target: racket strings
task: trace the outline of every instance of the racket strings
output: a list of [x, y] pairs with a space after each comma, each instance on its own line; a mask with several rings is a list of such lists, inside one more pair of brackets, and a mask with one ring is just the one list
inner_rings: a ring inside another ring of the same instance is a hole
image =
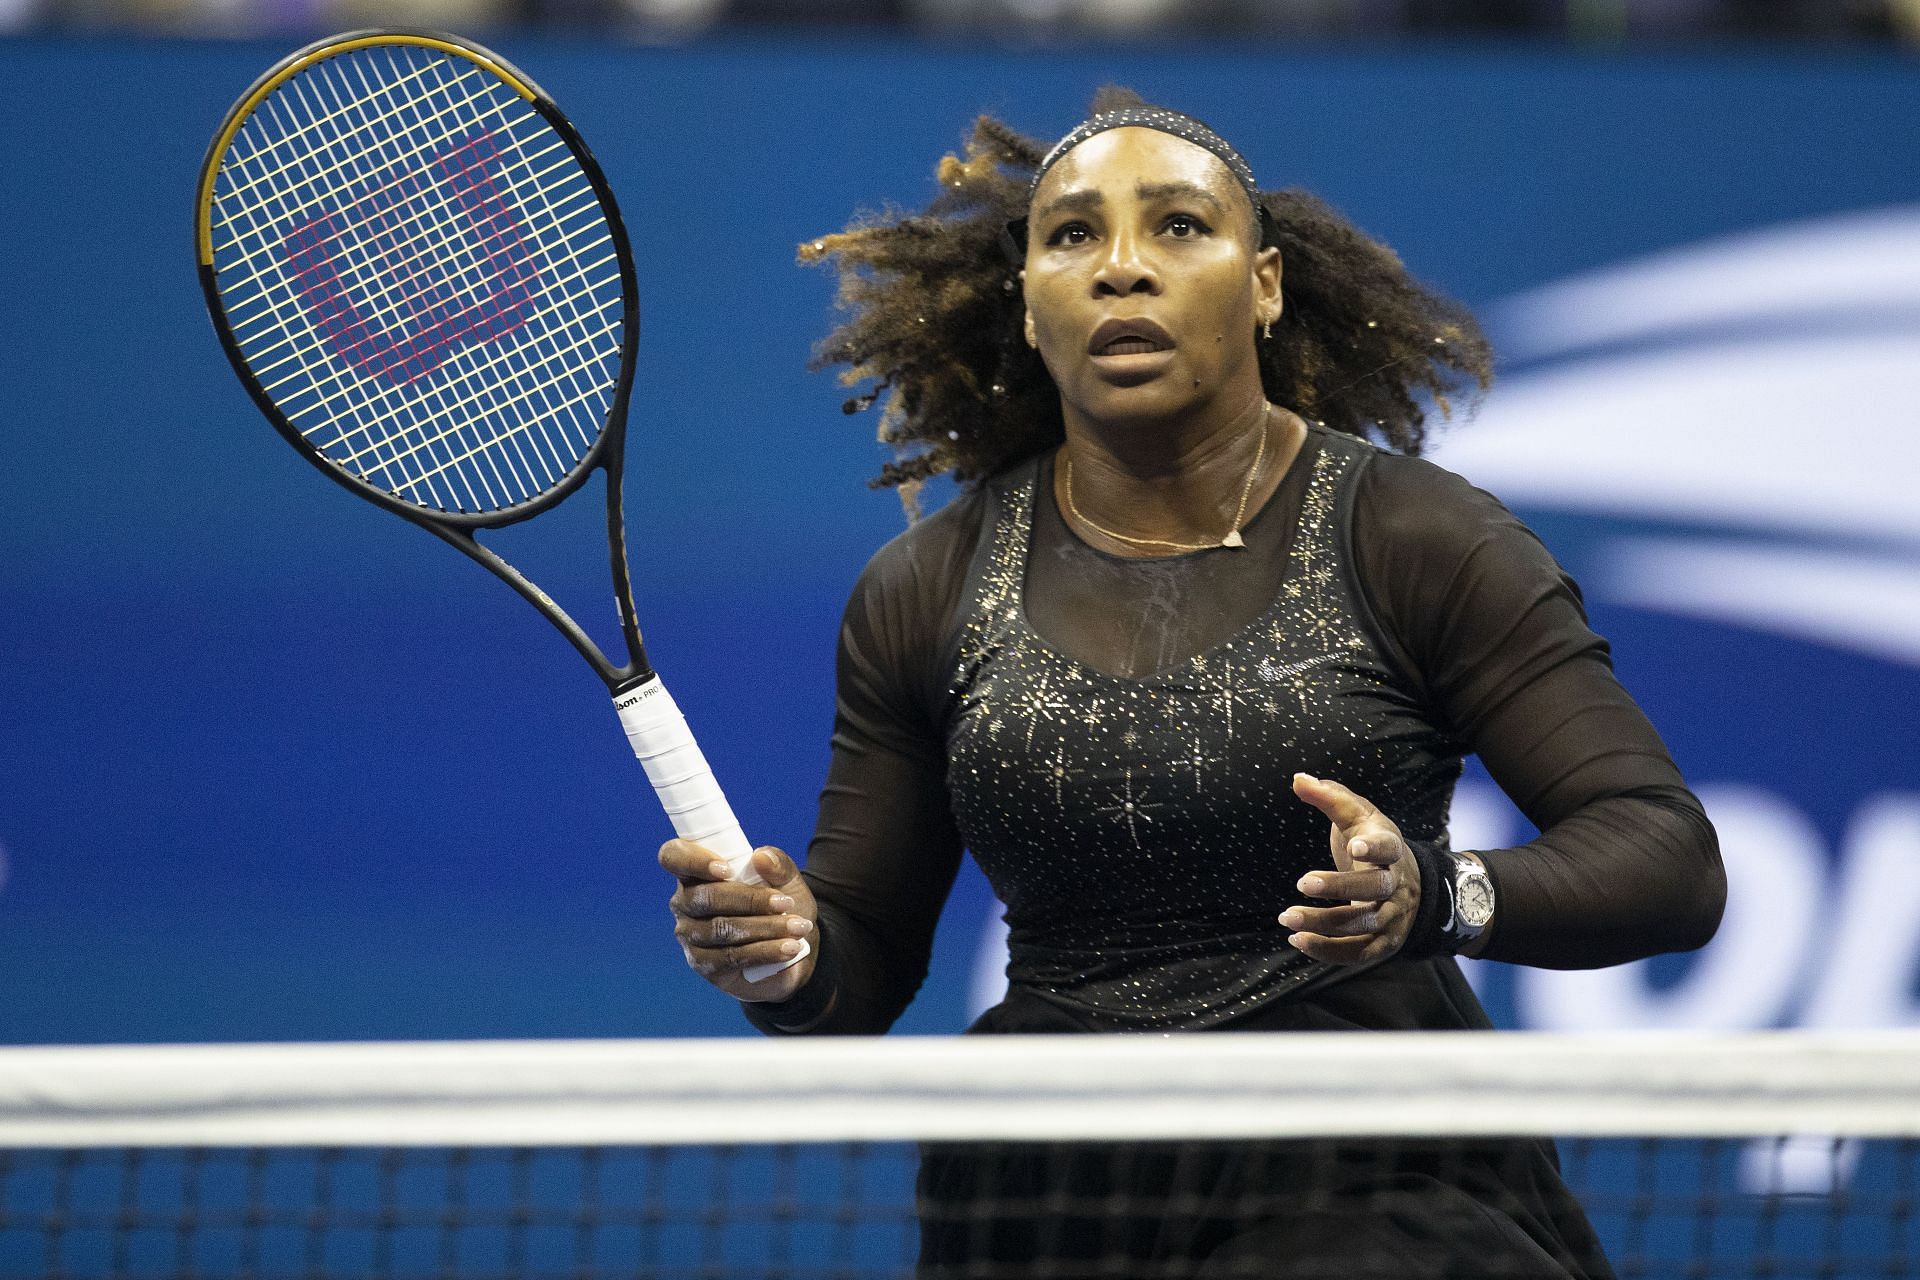
[[[311, 184], [328, 178], [355, 162], [349, 157], [327, 168], [314, 169], [302, 147], [325, 142], [325, 130], [339, 125], [348, 114], [360, 113], [383, 97], [393, 103], [377, 117], [362, 117], [349, 128], [374, 129], [398, 119], [414, 103], [398, 95], [404, 87], [415, 84], [436, 67], [428, 65], [398, 78], [393, 84], [372, 87], [364, 96], [336, 104], [333, 110], [314, 117], [309, 123], [289, 129], [285, 134], [245, 157], [245, 161], [257, 160], [285, 148], [283, 161], [227, 188], [226, 195], [236, 201], [251, 192], [266, 190], [261, 199], [252, 206], [242, 203], [228, 210], [230, 217], [247, 217], [273, 207], [276, 216], [299, 215], [324, 202], [320, 194], [290, 208], [281, 207], [282, 187], [276, 183], [290, 173], [300, 173], [298, 180]], [[482, 100], [488, 96], [488, 83], [479, 67], [471, 67], [455, 76], [450, 84], [479, 82], [467, 101]], [[301, 95], [301, 80], [289, 81], [290, 92]], [[427, 140], [414, 149], [415, 155], [433, 145]], [[241, 166], [237, 164], [230, 170], [237, 174]]]
[[[576, 393], [571, 399], [555, 404], [535, 404], [535, 397], [571, 378], [580, 370], [576, 367], [550, 376], [542, 381], [524, 386], [510, 403], [511, 407], [534, 407], [550, 412], [570, 407], [586, 397], [598, 393], [598, 388], [590, 386]], [[466, 451], [398, 486], [396, 490], [403, 493], [417, 488], [441, 473], [478, 455], [484, 450], [511, 440], [525, 432], [526, 424], [522, 423], [502, 429], [500, 433], [479, 442]], [[407, 461], [424, 452], [431, 446], [450, 439], [455, 432], [450, 429], [415, 444], [389, 460], [383, 467]], [[581, 346], [606, 335], [603, 333], [585, 335], [576, 346]], [[489, 408], [504, 408], [510, 405], [497, 403]]]
[[[417, 250], [423, 246], [425, 234], [437, 229], [432, 217], [446, 215], [454, 207], [451, 198], [426, 203], [412, 216], [392, 223], [393, 227], [408, 234], [407, 248]], [[569, 203], [574, 207], [565, 213], [569, 218], [584, 211], [589, 217], [599, 211], [592, 191], [588, 187], [556, 205], [556, 214]], [[392, 289], [382, 288], [375, 293], [381, 304], [381, 316], [389, 316], [418, 298], [419, 290], [394, 297]], [[232, 318], [235, 334], [243, 334], [268, 316], [262, 311], [242, 320], [237, 309]], [[508, 184], [506, 190], [517, 197], [540, 188], [522, 183]], [[569, 160], [563, 159], [550, 166], [542, 174], [563, 168]], [[563, 150], [564, 144], [556, 141], [542, 151]], [[238, 288], [246, 282], [238, 282], [233, 288]], [[486, 283], [487, 279], [483, 277], [477, 282]]]
[[506, 82], [467, 60], [405, 44], [365, 48], [323, 59], [280, 84], [242, 123], [220, 164], [212, 211], [217, 289], [236, 344], [265, 393], [316, 449], [348, 472], [405, 500], [447, 511], [489, 511], [523, 502], [565, 480], [598, 439], [616, 388], [625, 333], [620, 258], [595, 189], [559, 135]]
[[[393, 492], [417, 501], [432, 502], [439, 489], [431, 481], [472, 458], [483, 458], [498, 480], [498, 458], [486, 451], [494, 445], [508, 445], [500, 454], [518, 474], [551, 484], [565, 474], [564, 464], [557, 472], [549, 468], [554, 449], [550, 436], [545, 439], [548, 457], [543, 458], [538, 450], [529, 451], [521, 437], [531, 423], [524, 420], [486, 436], [476, 446], [448, 457], [445, 450], [433, 448], [449, 438], [451, 433], [444, 430], [411, 447], [391, 451], [373, 476], [387, 483]], [[426, 99], [436, 124], [447, 119], [452, 85], [442, 85]], [[477, 264], [471, 240], [439, 248], [440, 253], [452, 253], [470, 273]], [[442, 396], [437, 406], [444, 415], [450, 407]], [[405, 467], [408, 462], [418, 462], [411, 476]], [[389, 245], [394, 250], [405, 246]]]
[[[593, 262], [575, 268], [553, 283], [560, 285], [582, 284], [582, 288], [564, 295], [529, 314], [531, 319], [555, 316], [618, 283], [617, 254], [608, 253]], [[421, 296], [421, 289], [401, 297], [387, 297], [384, 290], [374, 295], [379, 305], [369, 313], [378, 319], [396, 320]], [[330, 414], [316, 423], [315, 428], [333, 426], [350, 415], [331, 411], [349, 396], [340, 389], [320, 396], [308, 407], [313, 410], [328, 409]], [[564, 227], [570, 218], [597, 215], [598, 207], [588, 192], [584, 206], [576, 196], [575, 207], [556, 220]], [[297, 368], [264, 386], [270, 395], [303, 376], [304, 372]], [[577, 253], [586, 254], [611, 243], [611, 234], [605, 233], [574, 248]], [[327, 444], [339, 443], [385, 418], [350, 426]], [[297, 352], [264, 365], [256, 372], [262, 377], [297, 359]], [[489, 288], [501, 277], [499, 272], [480, 272], [475, 277], [478, 284]], [[293, 344], [284, 341], [261, 346], [262, 357]], [[588, 280], [587, 272], [614, 264], [614, 270]], [[490, 369], [506, 357], [494, 356], [483, 369]]]
[[[435, 201], [414, 199], [419, 206], [412, 216], [402, 219], [387, 218], [387, 225], [396, 230], [412, 226], [412, 245], [399, 247], [421, 248], [422, 237], [418, 232], [445, 231], [445, 220], [456, 207], [452, 196]], [[359, 202], [364, 206], [383, 199], [390, 204], [395, 203], [394, 191], [406, 183], [418, 183], [419, 176], [400, 167], [409, 161], [417, 159], [423, 149], [418, 147], [411, 152], [394, 158], [394, 175], [390, 181], [362, 196]], [[328, 203], [324, 199], [316, 197], [290, 209], [273, 211], [281, 219], [310, 213]], [[565, 144], [556, 140], [547, 150], [562, 149]], [[301, 86], [295, 84], [289, 87], [297, 95]], [[245, 216], [246, 211], [237, 211], [233, 216]], [[237, 307], [233, 313], [237, 322], [240, 311]], [[236, 332], [243, 326], [236, 322]], [[237, 289], [244, 281], [233, 286]], [[390, 212], [390, 207], [381, 211]]]
[[[430, 482], [470, 459], [480, 459], [484, 465], [475, 477], [455, 471], [452, 477], [472, 502], [476, 483], [491, 505], [501, 505], [495, 490], [505, 491], [522, 482], [542, 487], [553, 484], [566, 474], [570, 460], [562, 460], [550, 437], [546, 439], [546, 457], [536, 450], [530, 456], [519, 437], [529, 424], [515, 423], [515, 429], [494, 432], [477, 446], [445, 458], [446, 450], [433, 448], [456, 433], [450, 428], [409, 445], [389, 440], [344, 456], [337, 453], [330, 455], [351, 470], [372, 454], [375, 460], [365, 468], [366, 477], [399, 496], [428, 505], [445, 505], [439, 486]], [[455, 259], [470, 277], [479, 265], [472, 252], [472, 241], [440, 235], [430, 249], [437, 254]], [[396, 242], [391, 232], [395, 220], [389, 216], [385, 235], [361, 238], [370, 246], [383, 248], [383, 257], [390, 260], [398, 252], [411, 259], [420, 256], [422, 245]], [[444, 420], [454, 411], [474, 412], [472, 394], [450, 404], [444, 392], [436, 397], [433, 406]], [[366, 432], [395, 419], [390, 409], [362, 424]], [[310, 436], [321, 429], [338, 425], [338, 414], [332, 414], [307, 429]], [[430, 223], [435, 201], [427, 201], [412, 220]], [[445, 103], [429, 103], [436, 108], [431, 119], [440, 124], [451, 115]], [[456, 379], [456, 391], [485, 372], [472, 369]], [[499, 458], [485, 451], [495, 443], [512, 446]], [[508, 263], [497, 276], [511, 268], [517, 276], [522, 263]], [[441, 96], [451, 93], [452, 84], [441, 84], [436, 90]], [[455, 340], [463, 337], [476, 326], [470, 325], [451, 336]], [[442, 212], [451, 209], [451, 199], [436, 202]], [[500, 467], [504, 458], [512, 477], [502, 475]], [[412, 161], [418, 147], [402, 156], [403, 161]], [[484, 414], [495, 406], [480, 405], [477, 412]], [[431, 282], [415, 293], [425, 293], [434, 286]], [[408, 462], [419, 462], [411, 474], [407, 469]]]
[[[498, 465], [490, 465], [476, 476], [464, 478], [466, 482], [452, 491], [457, 494], [464, 488], [464, 500], [450, 499], [436, 487], [425, 490], [424, 494], [432, 505], [453, 506], [482, 506], [481, 497], [488, 503], [497, 505], [501, 501], [500, 494], [510, 488], [507, 478], [500, 474]], [[297, 100], [295, 106], [311, 115], [315, 114], [302, 86], [296, 83], [288, 86], [288, 91]], [[369, 117], [377, 127], [390, 131], [397, 113], [390, 108], [375, 117]], [[375, 161], [385, 161], [391, 158], [391, 148], [375, 146], [372, 153]], [[343, 167], [339, 165], [314, 167], [327, 178], [337, 175]], [[349, 108], [319, 114], [330, 115], [336, 121], [354, 114], [354, 108]], [[383, 480], [392, 485], [393, 477], [374, 471], [370, 477], [377, 482]], [[279, 299], [275, 299], [274, 315], [277, 319], [284, 315]], [[278, 204], [290, 209], [298, 206], [282, 197]], [[357, 354], [350, 346], [340, 353], [351, 358]], [[357, 99], [363, 103], [373, 101], [373, 94]], [[271, 103], [264, 109], [273, 112], [279, 103]], [[393, 184], [389, 182], [375, 187], [376, 192]], [[336, 105], [341, 99], [337, 91], [332, 95]], [[361, 276], [367, 276], [366, 264], [362, 264]], [[339, 336], [335, 335], [334, 346], [340, 347]], [[489, 483], [487, 472], [492, 472], [493, 483]], [[283, 138], [299, 130], [287, 130]], [[302, 360], [303, 369], [310, 361]], [[308, 431], [312, 429], [311, 424], [306, 424]], [[304, 284], [304, 279], [295, 283]], [[335, 386], [342, 385], [336, 380]], [[278, 144], [283, 139], [275, 139]], [[309, 199], [309, 205], [315, 202]]]
[[[513, 388], [513, 397], [500, 405], [532, 412], [521, 420], [539, 425], [544, 439], [547, 423], [575, 420], [560, 411], [574, 409], [597, 395], [600, 385], [590, 374], [600, 352], [586, 349], [593, 337], [617, 339], [618, 320], [608, 319], [594, 332], [595, 312], [583, 304], [593, 295], [605, 295], [610, 286], [617, 296], [619, 283], [618, 254], [601, 258], [601, 266], [610, 262], [615, 269], [581, 290], [560, 288], [576, 279], [585, 281], [588, 268], [573, 270], [583, 255], [612, 240], [610, 230], [583, 245], [567, 240], [565, 208], [577, 197], [594, 195], [583, 177], [569, 169], [567, 177], [576, 183], [573, 195], [566, 194], [565, 184], [554, 184], [541, 204], [540, 214], [547, 219], [549, 234], [537, 238], [533, 246], [555, 287], [548, 313], [558, 315], [570, 332], [586, 330], [584, 337], [563, 349], [558, 330], [535, 339], [544, 345], [549, 364], [569, 358], [568, 367], [543, 379]], [[545, 191], [542, 178], [533, 171], [533, 162], [546, 156], [551, 146], [529, 153], [525, 134], [507, 134], [520, 175]], [[572, 394], [562, 401], [545, 395], [546, 390], [564, 385]], [[568, 244], [569, 254], [564, 260], [555, 252], [562, 241]], [[604, 220], [594, 218], [589, 228], [605, 230]], [[592, 434], [580, 438], [581, 449], [591, 445]], [[492, 444], [507, 438], [500, 433]], [[582, 351], [587, 361], [574, 355]], [[598, 214], [597, 201], [590, 206]]]
[[[572, 363], [545, 378], [514, 387], [512, 398], [497, 402], [500, 408], [520, 410], [518, 426], [497, 433], [479, 449], [513, 440], [533, 424], [545, 441], [548, 422], [571, 420], [568, 411], [598, 396], [598, 384], [590, 377], [593, 359], [582, 360], [574, 355], [587, 347], [592, 337], [609, 337], [618, 326], [610, 321], [594, 332], [590, 309], [581, 306], [585, 293], [557, 288], [568, 281], [561, 273], [577, 261], [577, 256], [612, 238], [609, 233], [596, 242], [569, 245], [573, 256], [562, 262], [554, 250], [566, 222], [558, 211], [569, 201], [557, 191], [543, 202], [542, 211], [553, 234], [537, 239], [534, 247], [555, 284], [555, 301], [550, 309], [575, 331], [585, 327], [588, 335], [562, 348], [558, 330], [542, 339], [549, 364], [568, 359]], [[522, 135], [509, 135], [520, 172], [531, 175], [533, 159]], [[428, 474], [436, 475], [477, 455], [478, 449], [471, 449]], [[610, 284], [618, 289], [617, 253], [614, 272], [592, 285], [603, 292]], [[563, 385], [574, 394], [559, 401], [545, 393]], [[582, 450], [591, 444], [591, 434], [581, 439]], [[592, 191], [582, 182], [579, 187], [590, 197]], [[586, 350], [587, 358], [599, 353]]]
[[[392, 412], [377, 416], [356, 418], [344, 413], [334, 414], [320, 419], [308, 433], [310, 439], [322, 427], [339, 425], [343, 428], [339, 434], [325, 441], [321, 447], [327, 449], [345, 445], [349, 441], [392, 419]], [[564, 300], [552, 302], [528, 315], [529, 319], [544, 318], [560, 314]], [[617, 255], [609, 254], [600, 260], [574, 271], [571, 278], [584, 280], [585, 271], [617, 261]], [[441, 404], [443, 410], [469, 407], [479, 395], [477, 391], [457, 400]], [[314, 409], [348, 399], [343, 392], [336, 392], [312, 402]], [[484, 364], [474, 367], [473, 374], [484, 374], [505, 361], [503, 357], [495, 356]], [[583, 293], [590, 296], [595, 292], [594, 286], [605, 286], [610, 279], [618, 282], [617, 275], [589, 282]], [[360, 449], [339, 459], [345, 466], [354, 463], [366, 450]], [[608, 241], [604, 237], [595, 244], [603, 245]]]
[[[524, 465], [518, 469], [520, 474], [510, 481], [496, 460], [488, 459], [485, 467], [477, 469], [474, 474], [454, 477], [445, 490], [432, 485], [421, 491], [428, 506], [467, 508], [503, 505], [502, 495], [510, 493], [531, 474]], [[341, 236], [342, 244], [327, 246], [327, 251], [340, 250], [336, 257], [344, 258], [358, 285], [354, 306], [364, 302], [369, 291], [367, 282], [378, 278], [370, 262], [354, 263], [351, 251], [354, 241]], [[394, 491], [398, 481], [407, 478], [388, 465], [393, 449], [380, 451], [390, 456], [375, 457], [373, 466], [357, 468], [363, 478]], [[301, 229], [311, 225], [311, 220], [292, 215], [309, 212], [317, 200], [296, 203], [283, 198], [278, 202], [288, 216], [278, 219], [278, 225], [286, 229], [284, 244]], [[367, 204], [392, 190], [398, 184], [392, 180], [379, 184], [355, 201], [351, 189], [346, 197], [335, 196], [333, 202], [349, 208], [365, 208]], [[364, 365], [358, 343], [342, 341], [342, 335], [337, 331], [327, 336], [336, 354], [357, 365]], [[341, 181], [346, 166], [336, 164], [314, 166], [315, 184], [326, 190]], [[290, 82], [285, 91], [294, 107], [311, 115], [312, 107], [302, 83]], [[291, 281], [303, 305], [310, 302], [308, 277], [314, 268], [311, 264], [303, 264]], [[379, 165], [393, 160], [389, 138], [377, 135], [370, 157]], [[379, 116], [358, 123], [371, 123], [376, 130], [389, 130], [397, 113], [390, 109]], [[362, 390], [358, 380], [346, 381], [333, 377], [335, 389]], [[263, 105], [277, 121], [283, 113], [283, 102], [275, 101]], [[312, 405], [299, 405], [297, 397], [288, 407], [302, 410], [311, 419]], [[310, 436], [319, 424], [302, 422], [302, 430]], [[330, 315], [337, 320], [342, 309], [337, 299]], [[363, 396], [358, 396], [349, 408], [365, 408]], [[311, 305], [305, 305], [312, 319], [323, 319]], [[374, 398], [376, 403], [384, 403], [392, 397], [384, 393]], [[351, 471], [356, 468], [342, 461], [336, 453], [333, 458]], [[281, 308], [275, 299], [274, 318], [280, 318]], [[384, 375], [392, 373], [390, 365], [376, 371]], [[327, 86], [327, 77], [319, 77], [316, 86]], [[308, 369], [311, 361], [303, 358], [302, 369]], [[366, 318], [362, 311], [357, 317], [365, 326]], [[351, 112], [335, 112], [336, 118]], [[352, 172], [349, 177], [356, 179], [361, 175]], [[323, 380], [318, 385], [323, 388], [328, 384]], [[342, 283], [336, 275], [334, 285]], [[369, 324], [365, 332], [374, 331]], [[331, 269], [330, 261], [322, 264]], [[278, 264], [279, 258], [269, 259]], [[331, 95], [338, 101], [338, 93]], [[323, 363], [322, 372], [328, 372]]]

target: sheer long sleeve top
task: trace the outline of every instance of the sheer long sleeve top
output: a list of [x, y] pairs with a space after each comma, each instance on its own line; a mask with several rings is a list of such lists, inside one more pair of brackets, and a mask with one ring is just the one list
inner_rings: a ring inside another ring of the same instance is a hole
[[1517, 848], [1482, 850], [1499, 902], [1488, 958], [1559, 968], [1594, 967], [1703, 944], [1718, 922], [1725, 888], [1714, 833], [1651, 725], [1613, 675], [1607, 644], [1589, 628], [1578, 589], [1536, 537], [1495, 499], [1441, 468], [1315, 428], [1274, 494], [1243, 531], [1246, 545], [1153, 560], [1109, 556], [1078, 540], [1052, 503], [1051, 458], [1034, 459], [909, 529], [877, 553], [855, 586], [840, 629], [832, 759], [804, 872], [820, 904], [820, 965], [792, 1001], [745, 1006], [765, 1030], [878, 1033], [893, 1023], [925, 978], [935, 924], [969, 843], [1010, 910], [1013, 990], [1049, 1002], [1064, 1029], [1248, 1026], [1485, 1026], [1451, 958], [1396, 959], [1362, 972], [1308, 961], [1288, 947], [1274, 916], [1293, 900], [1297, 872], [1326, 862], [1325, 822], [1276, 785], [1298, 768], [1348, 782], [1419, 840], [1446, 841], [1445, 810], [1463, 756], [1474, 752], [1540, 835]]

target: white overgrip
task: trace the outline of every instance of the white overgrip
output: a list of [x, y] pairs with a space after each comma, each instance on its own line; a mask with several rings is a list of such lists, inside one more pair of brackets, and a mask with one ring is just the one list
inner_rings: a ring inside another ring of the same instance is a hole
[[[764, 883], [750, 860], [754, 848], [745, 836], [683, 716], [657, 674], [646, 683], [614, 695], [614, 705], [627, 736], [679, 838], [703, 845], [726, 862], [736, 880], [750, 884]], [[803, 938], [798, 954], [783, 962], [747, 968], [744, 973], [749, 981], [760, 982], [805, 958], [811, 948]]]

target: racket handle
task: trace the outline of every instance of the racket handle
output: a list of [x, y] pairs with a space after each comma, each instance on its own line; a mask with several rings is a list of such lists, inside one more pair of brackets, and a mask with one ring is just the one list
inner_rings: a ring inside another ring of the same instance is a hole
[[[764, 884], [752, 862], [752, 849], [677, 705], [656, 674], [643, 684], [617, 693], [613, 702], [631, 745], [679, 837], [701, 844], [725, 861], [735, 879], [748, 884]], [[759, 982], [803, 960], [811, 948], [802, 938], [799, 952], [787, 961], [747, 968], [744, 973], [749, 982]]]

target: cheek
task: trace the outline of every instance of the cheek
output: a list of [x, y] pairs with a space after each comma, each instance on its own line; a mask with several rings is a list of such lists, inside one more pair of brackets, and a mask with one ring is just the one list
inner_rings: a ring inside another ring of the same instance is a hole
[[1070, 354], [1063, 345], [1068, 343], [1074, 329], [1060, 308], [1050, 305], [1046, 293], [1029, 291], [1028, 296], [1027, 322], [1039, 353], [1051, 371], [1055, 371], [1055, 357]]

